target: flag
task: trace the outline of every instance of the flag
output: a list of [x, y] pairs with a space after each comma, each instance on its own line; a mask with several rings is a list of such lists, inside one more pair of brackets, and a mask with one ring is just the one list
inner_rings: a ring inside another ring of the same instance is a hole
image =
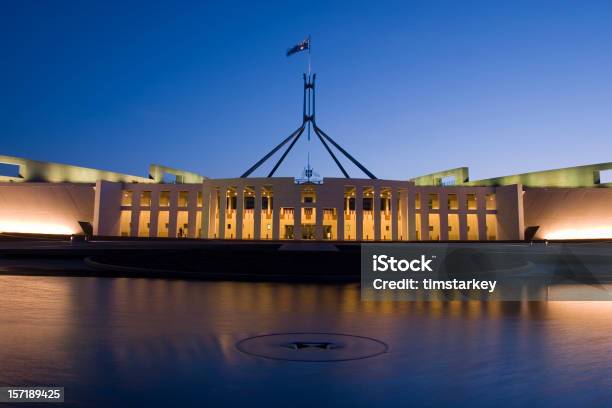
[[310, 48], [310, 37], [307, 37], [306, 39], [289, 49], [288, 48], [287, 53], [286, 52], [287, 57], [291, 55], [305, 50], [309, 50]]

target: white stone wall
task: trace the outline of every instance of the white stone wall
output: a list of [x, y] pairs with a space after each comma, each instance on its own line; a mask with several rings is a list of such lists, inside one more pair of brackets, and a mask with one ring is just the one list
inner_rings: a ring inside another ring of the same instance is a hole
[[0, 232], [38, 233], [59, 234], [72, 234], [83, 233], [77, 221], [93, 222], [95, 192], [93, 184], [49, 183], [12, 183], [0, 183]]

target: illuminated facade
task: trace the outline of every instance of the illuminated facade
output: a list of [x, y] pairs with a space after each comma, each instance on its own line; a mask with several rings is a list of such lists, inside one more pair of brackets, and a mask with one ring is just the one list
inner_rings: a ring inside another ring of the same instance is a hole
[[[267, 240], [400, 241], [506, 240], [520, 240], [533, 237], [543, 239], [612, 238], [612, 185], [601, 182], [599, 173], [612, 168], [612, 163], [585, 166], [469, 182], [467, 168], [454, 169], [402, 181], [393, 180], [342, 178], [325, 178], [320, 183], [298, 182], [292, 178], [279, 177], [211, 179], [192, 173], [152, 164], [148, 178], [0, 155], [0, 162], [17, 166], [16, 175], [0, 176], [0, 232], [75, 234], [84, 232], [79, 222], [91, 224], [95, 236]], [[166, 183], [169, 174], [175, 179]]]

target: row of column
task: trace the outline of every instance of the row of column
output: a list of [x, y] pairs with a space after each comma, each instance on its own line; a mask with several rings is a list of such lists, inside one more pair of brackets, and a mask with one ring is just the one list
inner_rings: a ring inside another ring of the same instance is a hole
[[188, 196], [187, 207], [178, 207], [178, 199], [179, 191], [170, 190], [170, 201], [169, 206], [159, 207], [159, 197], [162, 191], [151, 191], [151, 202], [150, 206], [140, 206], [140, 200], [138, 199], [132, 202], [136, 204], [131, 207], [131, 217], [130, 236], [138, 236], [140, 220], [140, 213], [143, 211], [150, 211], [149, 232], [149, 237], [157, 237], [159, 213], [166, 211], [168, 212], [168, 236], [173, 237], [177, 236], [177, 219], [179, 210], [188, 212], [188, 220], [187, 237], [192, 238], [197, 238], [197, 214], [198, 210], [197, 203], [197, 191], [189, 191]]
[[[294, 238], [297, 240], [301, 239], [302, 232], [301, 211], [303, 207], [312, 208], [316, 211], [315, 232], [316, 239], [323, 239], [323, 230], [324, 208], [336, 209], [336, 239], [344, 240], [345, 215], [344, 208], [344, 192], [330, 203], [319, 199], [314, 206], [312, 204], [302, 205], [300, 192], [279, 190], [274, 192], [274, 205], [272, 209], [272, 239], [276, 240], [280, 239], [280, 208], [294, 208]], [[227, 187], [220, 187], [216, 189], [205, 187], [203, 193], [204, 198], [202, 224], [203, 237], [224, 239], [226, 230], [226, 197]], [[390, 203], [391, 219], [391, 240], [398, 240], [398, 209], [396, 203], [398, 194], [404, 209], [407, 199], [406, 190], [392, 190]], [[363, 240], [363, 201], [365, 188], [356, 188], [355, 197], [356, 240]], [[254, 218], [254, 240], [261, 239], [261, 229], [262, 213], [261, 202], [261, 187], [255, 187], [254, 195], [255, 199]], [[373, 212], [378, 215], [374, 217], [374, 240], [381, 240], [380, 189], [368, 187], [373, 192]], [[239, 189], [237, 193], [236, 218], [236, 239], [242, 239], [243, 233], [244, 189]], [[405, 235], [408, 227], [406, 214], [401, 218], [404, 225], [402, 230]], [[220, 206], [217, 210], [217, 193], [219, 197]], [[400, 239], [407, 239], [403, 235]], [[218, 224], [216, 217], [218, 211]]]
[[[466, 199], [467, 193], [456, 191], [458, 202], [458, 210], [451, 212], [446, 209], [447, 193], [437, 191], [440, 205], [438, 210], [429, 210], [426, 191], [420, 190], [420, 210], [415, 210], [416, 190], [392, 189], [390, 202], [391, 222], [391, 240], [416, 240], [416, 216], [420, 216], [420, 240], [427, 240], [429, 236], [429, 213], [439, 214], [440, 240], [448, 240], [448, 214], [458, 214], [459, 224], [459, 240], [467, 240], [467, 214], [476, 214], [478, 219], [478, 239], [486, 240], [486, 198], [484, 190], [470, 191], [470, 194], [477, 194], [477, 210], [467, 210]], [[294, 239], [301, 240], [301, 208], [312, 207], [316, 212], [315, 235], [317, 239], [323, 239], [323, 213], [325, 208], [335, 208], [337, 217], [336, 226], [336, 239], [344, 240], [345, 215], [344, 210], [345, 202], [344, 191], [330, 203], [318, 199], [316, 203], [304, 205], [301, 201], [301, 194], [293, 189], [274, 190], [274, 204], [272, 210], [272, 239], [276, 240], [280, 239], [280, 208], [294, 208]], [[215, 217], [217, 210], [217, 189], [205, 187], [203, 193], [204, 200], [202, 211], [202, 237], [226, 239], [226, 196], [227, 188], [219, 187], [220, 204], [218, 223]], [[374, 240], [379, 241], [381, 237], [380, 188], [360, 187], [355, 190], [355, 214], [356, 240], [364, 240], [363, 223], [363, 206], [364, 190], [372, 191], [374, 216], [373, 218]], [[254, 240], [261, 240], [262, 210], [261, 205], [262, 191], [261, 187], [255, 187], [254, 224]], [[242, 239], [243, 233], [244, 189], [239, 189], [237, 193], [236, 224], [236, 239]], [[189, 233], [192, 234], [192, 219], [190, 210]]]

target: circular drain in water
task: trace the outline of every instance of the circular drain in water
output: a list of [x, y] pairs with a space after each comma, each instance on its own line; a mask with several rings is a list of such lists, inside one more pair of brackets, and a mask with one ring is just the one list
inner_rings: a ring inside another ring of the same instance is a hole
[[254, 356], [278, 360], [308, 362], [329, 362], [362, 359], [376, 356], [386, 352], [388, 348], [387, 344], [379, 340], [367, 337], [347, 334], [330, 333], [301, 332], [303, 333], [280, 333], [261, 335], [247, 338], [237, 342], [236, 347], [242, 352]]

